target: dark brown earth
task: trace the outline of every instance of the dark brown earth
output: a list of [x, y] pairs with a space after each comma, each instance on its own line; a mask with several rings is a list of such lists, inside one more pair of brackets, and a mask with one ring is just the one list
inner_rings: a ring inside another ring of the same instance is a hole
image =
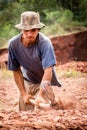
[[87, 61], [87, 31], [82, 31], [84, 32], [73, 33], [68, 35], [58, 36], [60, 37], [56, 36], [51, 38], [52, 42], [54, 46], [55, 51], [58, 65], [63, 64], [67, 62], [75, 60], [73, 61]]
[[67, 36], [55, 37], [51, 39], [53, 43], [57, 59], [57, 62], [56, 71], [60, 80], [62, 84], [62, 87], [53, 87], [54, 92], [57, 100], [59, 104], [59, 109], [57, 110], [52, 109], [50, 110], [41, 110], [30, 112], [32, 111], [23, 112], [25, 111], [19, 112], [18, 109], [18, 89], [14, 81], [12, 74], [6, 70], [0, 70], [0, 130], [86, 130], [87, 128], [87, 42], [86, 44], [87, 38], [87, 32], [80, 32], [82, 33], [72, 34]]

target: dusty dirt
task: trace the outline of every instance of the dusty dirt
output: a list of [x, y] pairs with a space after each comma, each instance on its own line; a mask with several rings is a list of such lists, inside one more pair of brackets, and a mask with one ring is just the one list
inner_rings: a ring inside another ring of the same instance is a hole
[[[86, 130], [87, 128], [87, 74], [85, 73], [81, 73], [81, 75], [75, 76], [65, 76], [67, 75], [59, 76], [59, 78], [62, 84], [62, 87], [53, 87], [54, 93], [55, 91], [56, 99], [59, 104], [59, 110], [53, 110], [55, 109], [47, 110], [40, 110], [31, 112], [31, 111], [24, 112], [19, 112], [18, 109], [18, 89], [15, 83], [14, 82], [13, 77], [5, 79], [5, 81], [1, 76], [0, 79], [0, 129], [3, 130]], [[79, 63], [72, 61], [74, 62], [67, 63], [58, 67], [56, 67], [56, 70], [61, 72], [62, 74], [63, 72], [68, 70], [69, 74], [73, 68], [77, 68], [78, 64], [77, 66], [78, 63], [81, 68], [80, 64], [81, 66], [83, 62], [79, 62]], [[2, 72], [0, 70], [0, 77]], [[61, 73], [57, 74], [60, 75], [60, 74]]]
[[[56, 70], [60, 81], [61, 81], [62, 85], [62, 87], [53, 86], [53, 89], [57, 100], [59, 105], [59, 109], [57, 110], [54, 109], [48, 110], [29, 111], [23, 112], [25, 111], [19, 112], [18, 107], [18, 89], [15, 83], [12, 75], [10, 76], [6, 76], [6, 71], [4, 76], [3, 77], [3, 72], [4, 71], [0, 70], [0, 130], [87, 130], [87, 62], [86, 58], [87, 57], [83, 58], [87, 53], [87, 49], [85, 45], [85, 53], [79, 53], [83, 55], [80, 55], [83, 60], [82, 61], [78, 61], [79, 57], [78, 57], [77, 53], [74, 54], [76, 54], [75, 59], [76, 57], [76, 61], [74, 61], [74, 57], [72, 58], [73, 53], [69, 53], [72, 47], [70, 45], [66, 54], [66, 50], [63, 49], [67, 47], [62, 48], [61, 46], [66, 44], [62, 43], [60, 47], [63, 55], [59, 55], [59, 60], [57, 60], [58, 66], [56, 66]], [[67, 44], [68, 43], [73, 45], [79, 42], [76, 42], [75, 38], [77, 35], [74, 38], [70, 37], [71, 39], [64, 40]], [[56, 47], [58, 47], [54, 40], [56, 55], [57, 53], [60, 54], [60, 52]], [[81, 41], [82, 37], [83, 36], [78, 36]], [[73, 50], [72, 52], [73, 52], [77, 52]], [[75, 45], [78, 46], [78, 45], [79, 44]], [[86, 35], [87, 37], [87, 32]], [[85, 37], [83, 40], [84, 41]], [[72, 39], [73, 43], [71, 40]], [[61, 65], [60, 63], [61, 60]], [[58, 59], [58, 55], [57, 56]]]

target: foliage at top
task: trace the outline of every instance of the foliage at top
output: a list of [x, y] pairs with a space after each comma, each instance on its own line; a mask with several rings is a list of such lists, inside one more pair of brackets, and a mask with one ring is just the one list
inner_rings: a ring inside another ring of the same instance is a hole
[[48, 0], [0, 0], [0, 37], [5, 37], [3, 38], [8, 39], [10, 38], [19, 32], [20, 31], [16, 29], [15, 30], [14, 25], [19, 23], [20, 21], [20, 14], [25, 11], [29, 10], [30, 11], [37, 11], [39, 12], [41, 17], [41, 21], [50, 27], [51, 26], [52, 33], [55, 32], [56, 34], [56, 28], [60, 29], [60, 27], [63, 33], [63, 30], [69, 30], [69, 27], [75, 23], [77, 24], [75, 25], [82, 25], [87, 26], [87, 0], [50, 0], [52, 1]]

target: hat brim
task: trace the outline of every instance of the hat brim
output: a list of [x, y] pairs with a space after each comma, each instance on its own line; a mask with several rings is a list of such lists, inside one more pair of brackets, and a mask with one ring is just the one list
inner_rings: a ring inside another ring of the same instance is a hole
[[42, 23], [37, 24], [33, 25], [29, 25], [27, 26], [20, 23], [20, 24], [15, 25], [15, 27], [21, 30], [29, 30], [37, 28], [40, 29], [46, 26]]

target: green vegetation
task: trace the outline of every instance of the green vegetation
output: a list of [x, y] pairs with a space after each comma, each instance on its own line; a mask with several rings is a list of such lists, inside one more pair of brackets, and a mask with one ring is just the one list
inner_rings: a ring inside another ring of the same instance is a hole
[[49, 36], [52, 35], [58, 35], [73, 31], [77, 26], [87, 26], [87, 0], [51, 0], [51, 3], [50, 0], [0, 0], [0, 38], [1, 42], [0, 43], [0, 47], [3, 46], [3, 39], [7, 40], [18, 33], [20, 31], [15, 28], [14, 27], [15, 24], [19, 23], [20, 19], [20, 14], [25, 11], [29, 10], [33, 11], [37, 11], [40, 13], [41, 17], [41, 21], [47, 25], [47, 27], [41, 30]]
[[86, 74], [76, 70], [75, 68], [71, 68], [70, 70], [66, 69], [62, 69], [64, 70], [60, 69], [56, 70], [58, 75], [58, 77], [63, 78], [61, 77], [68, 78], [75, 78], [83, 76], [87, 75]]
[[0, 80], [3, 81], [10, 79], [11, 81], [13, 79], [13, 75], [12, 72], [5, 69], [0, 69]]
[[1, 37], [0, 38], [0, 48], [5, 47], [7, 42], [5, 38]]
[[62, 75], [67, 78], [73, 77], [76, 78], [81, 76], [81, 72], [74, 70], [70, 71], [67, 71]]

